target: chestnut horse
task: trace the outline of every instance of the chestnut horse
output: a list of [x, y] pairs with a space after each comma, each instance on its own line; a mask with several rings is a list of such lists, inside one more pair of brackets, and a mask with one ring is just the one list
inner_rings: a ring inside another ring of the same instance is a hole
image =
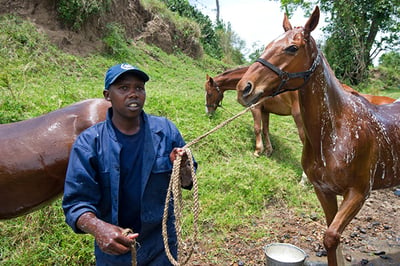
[[[292, 27], [285, 14], [283, 24], [285, 33], [267, 45], [261, 57], [251, 65], [237, 85], [238, 101], [243, 105], [248, 106], [265, 97], [269, 97], [290, 90], [298, 90], [300, 108], [305, 134], [302, 156], [302, 166], [313, 186], [324, 212], [328, 228], [325, 232], [323, 243], [327, 251], [329, 266], [344, 262], [339, 246], [342, 232], [361, 209], [371, 190], [393, 187], [400, 184], [400, 103], [381, 105], [373, 105], [363, 97], [344, 90], [342, 84], [338, 81], [321, 51], [319, 51], [311, 33], [316, 27], [319, 21], [319, 10], [317, 6], [304, 27]], [[339, 207], [337, 199], [338, 194], [344, 197]]]
[[101, 99], [89, 99], [32, 119], [13, 123], [0, 125], [0, 141], [1, 145], [0, 162], [0, 219], [7, 219], [26, 214], [35, 210], [57, 198], [63, 191], [66, 170], [71, 147], [78, 134], [87, 128], [105, 119], [107, 109], [111, 106], [108, 101]]
[[[280, 94], [275, 97], [269, 98], [259, 105], [251, 109], [252, 116], [254, 121], [255, 147], [254, 155], [258, 157], [264, 150], [261, 132], [263, 133], [266, 146], [265, 152], [267, 156], [271, 155], [273, 151], [269, 136], [269, 121], [270, 113], [283, 116], [292, 116], [297, 127], [300, 139], [303, 143], [304, 139], [304, 135], [298, 100], [298, 91], [290, 91], [284, 94]], [[224, 96], [224, 92], [228, 90], [236, 90], [236, 85], [248, 69], [248, 66], [228, 70], [218, 75], [213, 78], [206, 74], [205, 90], [206, 92], [206, 111], [208, 115], [212, 116], [218, 107], [222, 107], [222, 101]], [[344, 89], [355, 94], [359, 94], [361, 95], [374, 104], [385, 104], [392, 103], [396, 100], [389, 97], [372, 95], [359, 93], [343, 83]]]
[[[297, 92], [293, 92], [279, 95], [276, 97], [268, 99], [261, 104], [251, 109], [254, 122], [254, 132], [256, 141], [254, 155], [258, 157], [264, 150], [264, 147], [261, 132], [263, 133], [266, 146], [265, 152], [267, 156], [271, 155], [273, 151], [269, 136], [269, 118], [271, 113], [283, 116], [292, 115], [298, 130], [300, 138], [303, 142], [304, 137], [298, 102]], [[205, 84], [206, 96], [206, 110], [208, 115], [213, 115], [217, 107], [222, 105], [221, 104], [225, 90], [235, 90], [237, 83], [249, 67], [241, 67], [231, 70], [229, 70], [213, 78], [206, 76], [207, 80]]]

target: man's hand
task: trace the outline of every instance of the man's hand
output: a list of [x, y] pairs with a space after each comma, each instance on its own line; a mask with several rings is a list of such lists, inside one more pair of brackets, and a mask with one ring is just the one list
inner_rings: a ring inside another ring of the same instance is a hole
[[134, 240], [139, 235], [137, 233], [131, 234], [124, 234], [124, 229], [120, 227], [107, 223], [99, 219], [92, 213], [88, 212], [80, 216], [77, 222], [77, 226], [84, 232], [92, 234], [95, 238], [98, 245], [101, 250], [106, 253], [112, 255], [119, 255], [124, 254], [131, 250], [131, 246]]
[[190, 189], [193, 184], [192, 176], [189, 159], [185, 149], [181, 148], [174, 148], [170, 154], [170, 159], [172, 163], [176, 160], [177, 156], [181, 156], [180, 174], [181, 182], [181, 186], [185, 188], [189, 188]]

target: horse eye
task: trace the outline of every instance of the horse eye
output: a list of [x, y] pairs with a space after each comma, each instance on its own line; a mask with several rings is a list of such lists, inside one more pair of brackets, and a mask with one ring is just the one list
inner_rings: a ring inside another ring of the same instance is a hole
[[296, 53], [298, 51], [298, 47], [296, 45], [292, 45], [290, 46], [285, 49], [285, 52], [292, 54]]

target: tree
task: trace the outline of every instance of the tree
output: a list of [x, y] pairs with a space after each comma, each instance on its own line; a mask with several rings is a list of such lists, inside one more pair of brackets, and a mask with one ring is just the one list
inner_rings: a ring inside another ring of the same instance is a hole
[[220, 23], [220, 9], [219, 0], [216, 0], [216, 22], [219, 23]]
[[[368, 68], [372, 65], [373, 59], [377, 57], [382, 51], [387, 51], [398, 49], [400, 44], [398, 32], [400, 29], [400, 0], [361, 0], [357, 1], [339, 0], [316, 0], [315, 4], [320, 5], [322, 11], [329, 14], [327, 26], [323, 30], [328, 37], [323, 49], [329, 62], [336, 75], [342, 80], [347, 80], [356, 85], [367, 78]], [[305, 3], [301, 0], [281, 0], [281, 4], [287, 12], [292, 12], [296, 7], [300, 6], [306, 10], [306, 12], [310, 12], [314, 7], [311, 2]]]

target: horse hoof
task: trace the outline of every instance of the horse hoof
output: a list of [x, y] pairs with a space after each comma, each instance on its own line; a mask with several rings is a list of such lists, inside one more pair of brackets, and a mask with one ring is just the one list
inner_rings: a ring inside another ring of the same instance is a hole
[[273, 152], [272, 150], [270, 151], [266, 151], [265, 153], [267, 157], [271, 157]]

